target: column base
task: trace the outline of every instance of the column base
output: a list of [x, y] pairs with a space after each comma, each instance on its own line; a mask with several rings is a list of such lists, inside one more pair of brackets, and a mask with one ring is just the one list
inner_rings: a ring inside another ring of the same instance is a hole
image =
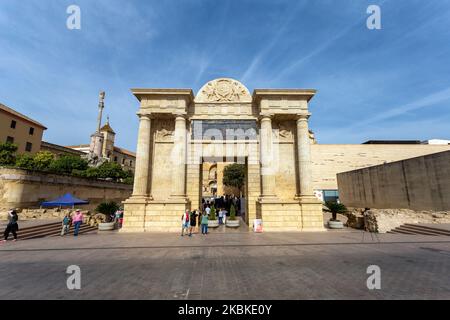
[[190, 209], [190, 203], [189, 198], [160, 200], [151, 200], [131, 197], [124, 202], [124, 217], [123, 226], [120, 232], [181, 232], [181, 218], [186, 209]]
[[309, 198], [302, 197], [301, 200], [272, 200], [261, 198], [257, 200], [257, 216], [263, 220], [263, 228], [264, 232], [311, 232], [326, 231], [323, 225], [322, 203], [313, 196], [313, 198], [307, 197]]

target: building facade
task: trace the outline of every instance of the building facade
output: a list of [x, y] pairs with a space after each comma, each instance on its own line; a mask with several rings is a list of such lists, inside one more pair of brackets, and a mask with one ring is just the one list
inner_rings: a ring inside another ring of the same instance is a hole
[[34, 154], [40, 151], [43, 133], [47, 128], [40, 123], [0, 103], [0, 142], [5, 143], [7, 142], [16, 144], [18, 147], [17, 154]]
[[76, 156], [80, 157], [85, 155], [85, 153], [84, 152], [73, 149], [55, 144], [44, 141], [42, 141], [41, 146], [41, 150], [39, 151], [44, 151], [52, 153], [56, 158], [59, 158], [63, 156]]

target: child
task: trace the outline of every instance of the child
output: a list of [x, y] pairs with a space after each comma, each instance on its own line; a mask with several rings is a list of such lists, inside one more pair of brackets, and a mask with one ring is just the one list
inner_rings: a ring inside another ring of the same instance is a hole
[[70, 213], [66, 213], [66, 214], [63, 219], [62, 224], [61, 236], [65, 236], [64, 235], [69, 232], [70, 227], [72, 220], [70, 216]]

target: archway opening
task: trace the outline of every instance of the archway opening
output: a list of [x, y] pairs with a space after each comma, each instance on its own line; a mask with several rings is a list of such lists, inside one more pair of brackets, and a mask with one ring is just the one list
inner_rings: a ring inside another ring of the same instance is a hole
[[[224, 158], [220, 157], [206, 157], [202, 159], [201, 166], [200, 184], [201, 184], [200, 205], [202, 212], [208, 208], [213, 211], [218, 224], [218, 228], [212, 228], [212, 231], [248, 231], [247, 186], [247, 161], [242, 162], [242, 160]], [[231, 185], [227, 185], [226, 181], [227, 167], [231, 166], [241, 168], [242, 174], [242, 184]], [[232, 223], [233, 220], [232, 207], [234, 207], [234, 220], [239, 222]], [[238, 224], [240, 226], [232, 226]]]

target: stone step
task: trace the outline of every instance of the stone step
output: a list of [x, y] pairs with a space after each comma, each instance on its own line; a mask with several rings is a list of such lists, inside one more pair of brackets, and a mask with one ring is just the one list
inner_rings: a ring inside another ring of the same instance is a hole
[[411, 228], [416, 228], [421, 230], [434, 232], [439, 234], [446, 235], [450, 236], [450, 232], [449, 230], [441, 229], [436, 226], [437, 227], [431, 227], [418, 224], [405, 224], [405, 226], [407, 226]]
[[[49, 237], [56, 236], [60, 235], [62, 227], [61, 225], [58, 225], [54, 227], [49, 229], [39, 230], [28, 232], [24, 234], [23, 235], [19, 229], [18, 238], [20, 240], [25, 240], [45, 237]], [[79, 231], [80, 234], [97, 230], [97, 227], [92, 227], [86, 224], [81, 225]], [[71, 227], [69, 231], [69, 233], [73, 233], [73, 227]]]
[[446, 230], [439, 229], [431, 227], [424, 226], [416, 224], [404, 224], [388, 232], [391, 233], [401, 234], [416, 235], [421, 235], [440, 236], [444, 235], [445, 236], [450, 236], [450, 232]]

